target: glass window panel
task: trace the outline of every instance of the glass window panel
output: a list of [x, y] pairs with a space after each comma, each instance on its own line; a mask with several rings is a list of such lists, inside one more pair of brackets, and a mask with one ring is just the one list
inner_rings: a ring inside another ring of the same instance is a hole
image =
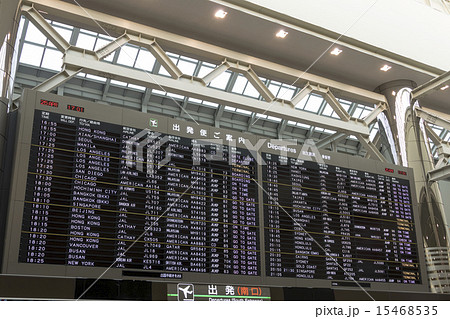
[[249, 81], [245, 89], [243, 94], [251, 97], [258, 98], [260, 94], [259, 93], [253, 86]]
[[291, 100], [293, 96], [294, 92], [294, 90], [286, 87], [281, 87], [281, 88], [279, 92], [277, 97], [278, 97], [285, 100]]
[[47, 40], [46, 36], [39, 31], [33, 24], [32, 22], [29, 22], [25, 38], [25, 40], [34, 43], [42, 44], [44, 45], [45, 44]]
[[128, 46], [122, 46], [120, 50], [119, 56], [117, 62], [119, 64], [131, 67], [133, 67], [137, 56], [138, 50], [136, 48]]
[[267, 117], [268, 116], [260, 113], [256, 113], [255, 116], [259, 118], [266, 119]]
[[369, 138], [372, 142], [373, 141], [378, 131], [378, 129], [372, 129], [372, 132], [371, 130]]
[[272, 84], [273, 82], [268, 86], [268, 87], [271, 93], [275, 96], [277, 96], [280, 89], [280, 86]]
[[167, 71], [163, 66], [161, 66], [158, 74], [161, 75], [162, 75], [170, 77], [170, 75]]
[[352, 115], [352, 116], [356, 118], [360, 118], [361, 112], [362, 114], [363, 109], [359, 107], [357, 107]]
[[196, 64], [191, 62], [180, 60], [177, 65], [183, 74], [191, 75], [192, 76], [195, 70], [196, 66]]
[[185, 96], [177, 94], [171, 93], [167, 93], [166, 95], [173, 98], [180, 99], [184, 99]]
[[236, 108], [228, 106], [225, 106], [224, 109], [225, 110], [233, 112], [235, 112]]
[[296, 125], [297, 123], [298, 122], [288, 120], [288, 122], [286, 122], [290, 125]]
[[60, 71], [62, 66], [62, 59], [63, 55], [60, 51], [47, 48], [45, 51], [44, 57], [43, 58], [41, 67], [44, 68], [53, 70]]
[[36, 66], [40, 66], [42, 58], [42, 55], [44, 51], [44, 49], [45, 48], [34, 45], [26, 43], [25, 43], [22, 50], [20, 58], [20, 63], [23, 63]]
[[331, 115], [334, 111], [332, 107], [331, 107], [328, 103], [322, 113], [322, 115], [327, 116], [331, 116]]
[[337, 114], [337, 113], [333, 111], [333, 113], [331, 115], [332, 118], [340, 119], [340, 118]]
[[195, 103], [202, 103], [202, 100], [193, 98], [189, 98], [189, 101]]
[[206, 63], [202, 62], [202, 66], [200, 68], [198, 75], [198, 77], [202, 78], [211, 72], [214, 68], [209, 66], [205, 66], [205, 64]]
[[443, 129], [441, 128], [436, 127], [432, 127], [432, 129], [439, 137], [440, 135], [441, 134]]
[[230, 72], [224, 72], [213, 80], [209, 85], [210, 86], [218, 89], [225, 90], [226, 87], [229, 81], [231, 74]]
[[270, 120], [278, 122], [281, 122], [282, 119], [277, 117], [272, 116], [268, 116], [267, 119]]
[[315, 95], [310, 95], [309, 99], [308, 100], [304, 109], [308, 111], [317, 113], [319, 109], [321, 104], [322, 104], [323, 98]]
[[444, 140], [448, 142], [450, 142], [450, 132], [447, 132], [447, 135], [445, 139]]
[[153, 70], [154, 64], [156, 60], [154, 56], [148, 51], [143, 49], [140, 49], [140, 50], [137, 57], [135, 67], [141, 69], [151, 72]]
[[236, 80], [234, 85], [232, 89], [232, 92], [235, 93], [242, 94], [248, 81], [244, 76], [240, 75], [239, 75]]
[[100, 38], [98, 38], [95, 44], [95, 46], [94, 50], [96, 51], [110, 43], [111, 41]]
[[295, 105], [295, 108], [298, 109], [304, 109], [305, 106], [307, 102], [308, 98], [308, 96], [307, 96], [300, 101], [300, 102]]
[[364, 118], [371, 113], [371, 110], [367, 109], [364, 109], [360, 116], [360, 118]]
[[217, 108], [219, 104], [217, 103], [215, 103], [207, 101], [203, 101], [203, 102], [202, 104], [213, 107]]
[[114, 58], [114, 54], [116, 53], [111, 53], [102, 60], [103, 61], [111, 62], [112, 63]]
[[72, 34], [72, 30], [68, 30], [63, 28], [58, 27], [54, 27], [57, 32], [68, 42], [70, 42], [70, 39]]
[[297, 126], [300, 127], [307, 129], [309, 129], [312, 127], [309, 125], [301, 123], [297, 123]]
[[96, 38], [96, 37], [89, 35], [81, 33], [80, 33], [77, 40], [76, 46], [81, 48], [89, 50], [93, 50], [95, 44]]
[[157, 90], [153, 89], [152, 92], [152, 94], [161, 95], [165, 96], [166, 94], [166, 92], [165, 91]]
[[128, 84], [128, 87], [134, 89], [142, 91], [145, 91], [146, 88], [145, 87], [133, 84]]
[[127, 84], [128, 83], [124, 82], [115, 80], [111, 80], [111, 84], [121, 86], [125, 86], [126, 88]]
[[246, 115], [250, 115], [253, 113], [250, 111], [245, 110], [237, 108], [236, 109], [236, 113], [238, 113]]
[[52, 21], [52, 25], [63, 28], [72, 30], [73, 28], [74, 27], [66, 24], [64, 24], [56, 21]]
[[106, 78], [90, 74], [86, 74], [86, 78], [87, 78], [103, 82], [106, 82]]

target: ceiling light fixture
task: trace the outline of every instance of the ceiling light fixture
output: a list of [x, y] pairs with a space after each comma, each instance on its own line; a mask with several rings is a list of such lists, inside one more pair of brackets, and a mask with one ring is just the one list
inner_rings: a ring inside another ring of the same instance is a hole
[[342, 50], [338, 48], [334, 48], [330, 53], [331, 54], [337, 56], [342, 52]]
[[448, 85], [446, 85], [442, 87], [439, 89], [443, 91], [449, 88], [450, 86]]
[[289, 33], [283, 30], [280, 30], [277, 34], [276, 32], [276, 37], [281, 38], [285, 38], [287, 35]]
[[224, 19], [226, 16], [228, 12], [225, 11], [220, 9], [221, 10], [219, 10], [215, 13], [215, 17], [220, 19]]
[[386, 72], [392, 68], [392, 67], [386, 64], [384, 66], [380, 68], [380, 70]]

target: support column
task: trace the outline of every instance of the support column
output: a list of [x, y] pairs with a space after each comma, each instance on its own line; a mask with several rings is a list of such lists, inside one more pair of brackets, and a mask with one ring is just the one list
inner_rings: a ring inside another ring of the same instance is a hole
[[425, 250], [428, 274], [428, 278], [432, 292], [441, 293], [450, 292], [450, 276], [448, 234], [445, 228], [446, 222], [443, 202], [440, 190], [437, 184], [430, 182], [427, 178], [427, 173], [434, 169], [434, 163], [428, 145], [425, 128], [421, 119], [417, 117], [411, 104], [412, 97], [411, 92], [414, 82], [402, 80], [387, 83], [379, 87], [378, 91], [386, 96], [390, 105], [390, 109], [387, 115], [396, 144], [396, 148], [399, 153], [400, 163], [414, 169], [415, 185], [411, 185], [416, 191], [418, 206], [419, 220], [415, 220], [416, 223], [420, 222], [424, 246], [419, 248]]

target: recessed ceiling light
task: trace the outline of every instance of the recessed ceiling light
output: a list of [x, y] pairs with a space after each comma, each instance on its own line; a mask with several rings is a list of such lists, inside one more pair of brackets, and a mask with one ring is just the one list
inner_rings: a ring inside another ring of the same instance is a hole
[[338, 48], [334, 48], [330, 53], [331, 54], [337, 56], [342, 52], [342, 50]]
[[289, 33], [283, 30], [280, 30], [277, 34], [276, 32], [276, 37], [281, 38], [285, 38], [287, 35]]
[[450, 86], [448, 85], [446, 85], [442, 87], [439, 89], [443, 91], [449, 88]]
[[392, 67], [386, 64], [384, 66], [380, 68], [380, 70], [386, 72], [392, 68]]
[[226, 11], [219, 9], [221, 10], [216, 11], [215, 16], [217, 18], [222, 19], [226, 17], [227, 13]]
[[396, 96], [396, 91], [392, 91], [392, 95], [395, 96]]

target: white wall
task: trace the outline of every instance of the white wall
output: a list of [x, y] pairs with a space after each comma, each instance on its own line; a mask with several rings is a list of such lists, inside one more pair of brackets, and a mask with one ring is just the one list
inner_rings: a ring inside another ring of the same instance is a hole
[[276, 0], [246, 0], [249, 2], [307, 22], [355, 39], [437, 68], [445, 71], [450, 70], [450, 15], [436, 10], [417, 0]]

